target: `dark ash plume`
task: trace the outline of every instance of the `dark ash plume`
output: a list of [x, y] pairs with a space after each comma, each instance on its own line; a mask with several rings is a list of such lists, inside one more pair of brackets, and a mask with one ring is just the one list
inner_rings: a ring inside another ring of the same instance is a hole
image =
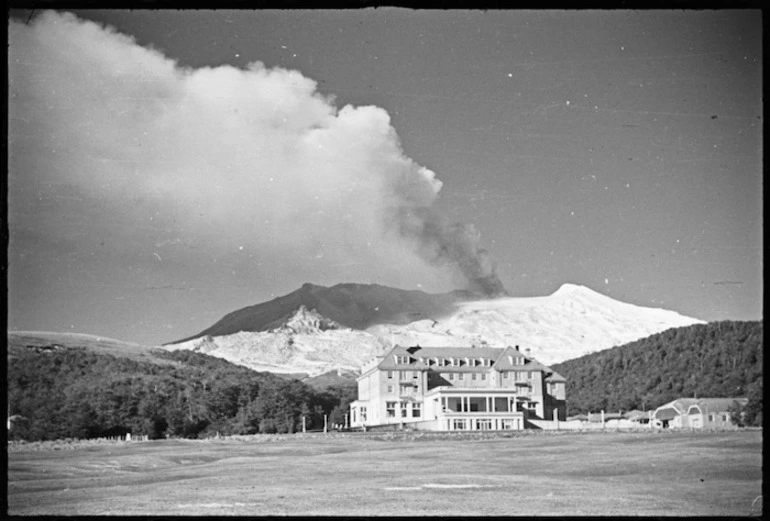
[[468, 281], [468, 290], [491, 298], [509, 295], [496, 273], [496, 265], [487, 251], [479, 246], [481, 236], [473, 224], [448, 223], [445, 217], [431, 208], [402, 208], [399, 214], [399, 230], [402, 235], [414, 241], [420, 255], [433, 265], [455, 265]]

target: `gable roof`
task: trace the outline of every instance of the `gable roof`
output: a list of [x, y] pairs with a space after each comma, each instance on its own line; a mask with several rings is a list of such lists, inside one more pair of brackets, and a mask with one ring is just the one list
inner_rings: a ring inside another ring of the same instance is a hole
[[[494, 364], [493, 367], [498, 370], [520, 370], [525, 368], [528, 370], [535, 370], [545, 368], [542, 365], [538, 368], [534, 367], [530, 367], [530, 364], [536, 361], [515, 348], [508, 346], [502, 350]], [[524, 358], [524, 365], [517, 365], [511, 362], [515, 358]]]
[[[491, 361], [491, 365], [438, 366], [442, 371], [453, 372], [486, 372], [493, 368], [499, 371], [505, 370], [520, 371], [543, 371], [547, 380], [553, 382], [567, 382], [564, 377], [533, 358], [510, 346], [504, 348], [484, 347], [422, 347], [418, 345], [407, 347], [396, 345], [383, 355], [376, 357], [380, 360], [375, 366], [381, 370], [406, 370], [425, 369], [433, 367], [424, 361], [419, 361], [434, 358], [453, 359], [485, 359]], [[411, 363], [397, 363], [397, 357], [409, 357]], [[516, 365], [511, 362], [516, 357], [523, 359], [523, 365]]]
[[658, 419], [663, 420], [669, 420], [679, 415], [688, 414], [691, 407], [696, 406], [703, 414], [712, 413], [727, 412], [730, 406], [736, 401], [744, 406], [747, 402], [748, 398], [680, 398], [663, 405], [656, 409], [654, 416]]
[[565, 382], [567, 381], [565, 377], [554, 371], [553, 372], [550, 368], [548, 369], [552, 372], [545, 377], [545, 380], [551, 382]]
[[[396, 345], [382, 357], [382, 361], [376, 366], [382, 370], [407, 370], [422, 369], [430, 367], [426, 362], [421, 362], [420, 359], [440, 358], [447, 359], [477, 359], [481, 358], [495, 361], [503, 350], [502, 348], [495, 348], [439, 347], [428, 347], [412, 346], [408, 348]], [[487, 371], [491, 366], [443, 366], [441, 370]], [[396, 356], [407, 357], [414, 361], [406, 364], [396, 362]]]
[[697, 407], [702, 414], [727, 412], [734, 402], [738, 402], [739, 404], [744, 405], [748, 402], [748, 398], [704, 398], [697, 400], [697, 403], [691, 405], [690, 407]]

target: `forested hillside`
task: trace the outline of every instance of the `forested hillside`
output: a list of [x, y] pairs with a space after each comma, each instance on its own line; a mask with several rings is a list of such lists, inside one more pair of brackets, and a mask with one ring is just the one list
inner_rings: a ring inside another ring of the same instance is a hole
[[761, 409], [762, 398], [763, 322], [724, 321], [672, 329], [628, 344], [553, 365], [554, 369], [567, 378], [568, 415], [600, 410], [611, 411], [654, 408], [680, 397], [750, 397], [749, 407]]
[[347, 404], [340, 405], [340, 401], [349, 401], [349, 390], [330, 387], [319, 391], [297, 380], [289, 380], [267, 373], [259, 373], [214, 357], [186, 351], [150, 350], [151, 356], [140, 359], [102, 353], [83, 348], [65, 348], [57, 345], [44, 349], [15, 346], [9, 350], [8, 363], [9, 415], [14, 417], [11, 439], [46, 440], [70, 437], [85, 438], [126, 434], [148, 434], [152, 439], [166, 436], [201, 437], [216, 434], [246, 434], [262, 432], [294, 432], [302, 428], [301, 417], [305, 416], [307, 429], [322, 429], [325, 414], [330, 414], [329, 423], [343, 423]]

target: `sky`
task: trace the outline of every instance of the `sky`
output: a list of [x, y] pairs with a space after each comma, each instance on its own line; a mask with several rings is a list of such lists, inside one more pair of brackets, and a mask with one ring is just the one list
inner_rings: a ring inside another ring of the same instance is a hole
[[565, 283], [578, 284], [631, 304], [668, 309], [703, 320], [757, 320], [762, 318], [762, 14], [755, 10], [683, 11], [425, 11], [394, 8], [354, 10], [187, 10], [100, 10], [12, 13], [9, 27], [8, 170], [8, 329], [87, 333], [147, 344], [170, 342], [197, 333], [230, 312], [287, 294], [307, 282], [327, 286], [347, 281], [434, 292], [465, 288], [474, 280], [497, 280], [512, 297], [547, 296]]

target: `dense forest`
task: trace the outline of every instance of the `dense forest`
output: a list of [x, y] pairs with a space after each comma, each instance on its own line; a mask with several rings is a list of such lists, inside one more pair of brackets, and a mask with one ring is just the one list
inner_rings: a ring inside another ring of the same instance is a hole
[[681, 397], [749, 397], [745, 418], [747, 424], [761, 424], [763, 347], [763, 321], [742, 322], [736, 321], [724, 321], [672, 329], [628, 344], [553, 365], [553, 369], [567, 378], [567, 399], [569, 414], [603, 410], [607, 411], [648, 410]]
[[344, 424], [347, 408], [356, 391], [354, 386], [333, 386], [318, 390], [297, 380], [289, 380], [272, 374], [256, 372], [220, 359], [188, 351], [151, 351], [159, 363], [100, 353], [78, 348], [48, 350], [16, 349], [8, 359], [8, 384], [9, 414], [15, 418], [9, 439], [42, 440], [146, 434], [152, 439], [170, 436], [193, 438], [215, 435], [296, 432], [302, 429], [303, 415], [308, 430], [323, 429], [325, 413], [329, 424]]

